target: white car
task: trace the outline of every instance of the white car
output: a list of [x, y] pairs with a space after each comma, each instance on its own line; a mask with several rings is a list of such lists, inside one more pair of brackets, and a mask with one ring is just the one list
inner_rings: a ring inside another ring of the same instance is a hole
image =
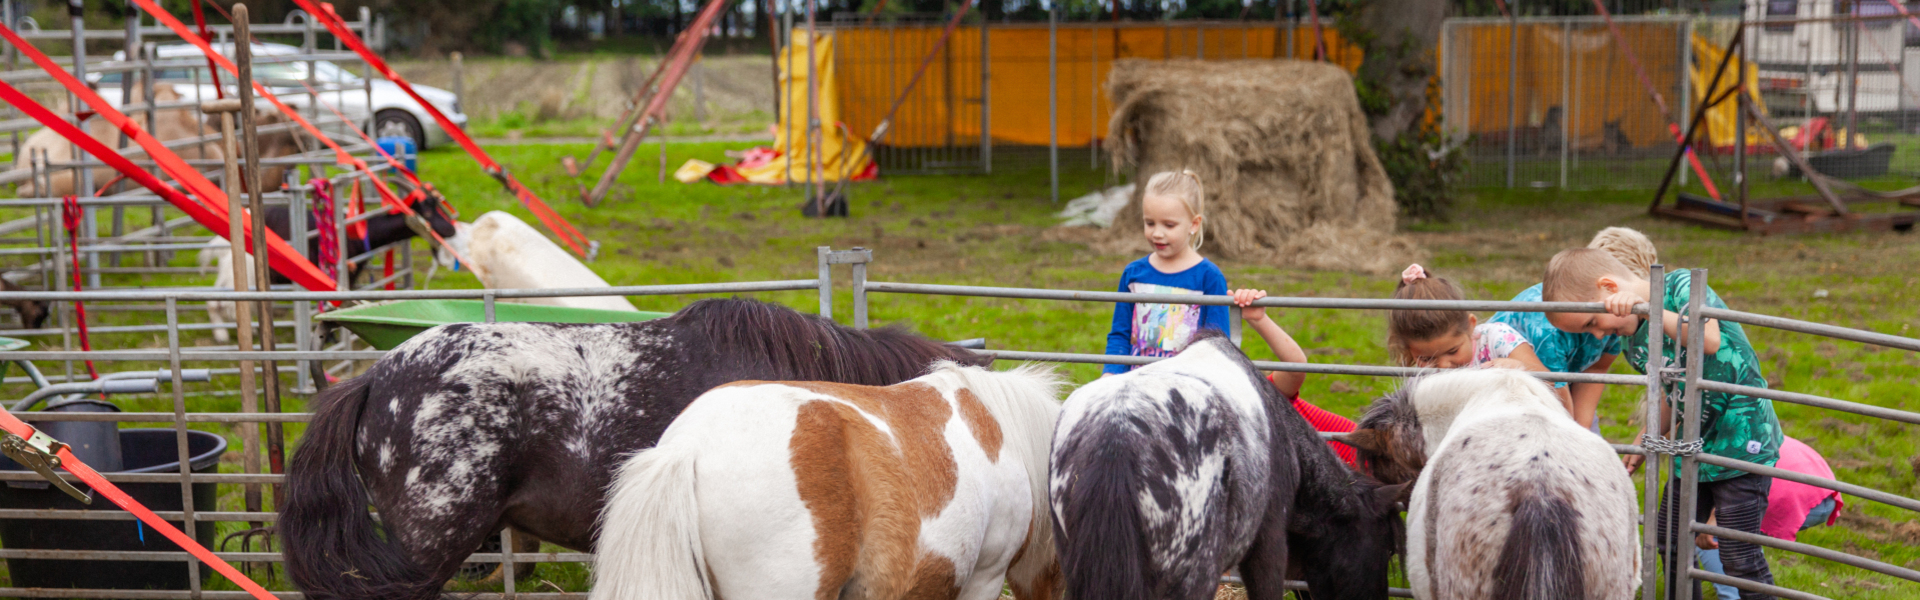
[[[452, 140], [421, 105], [394, 83], [376, 77], [371, 83], [371, 107], [366, 80], [332, 61], [260, 62], [273, 57], [299, 55], [300, 48], [283, 44], [256, 43], [251, 46], [255, 58], [254, 77], [269, 88], [281, 101], [312, 119], [315, 113], [309, 109], [311, 95], [300, 82], [309, 81], [309, 63], [315, 72], [311, 82], [324, 102], [316, 114], [325, 119], [333, 116], [327, 105], [339, 110], [375, 139], [394, 136], [411, 137], [420, 150]], [[155, 79], [163, 83], [172, 83], [182, 95], [195, 101], [215, 99], [216, 93], [204, 65], [193, 68], [179, 67], [155, 68]], [[413, 83], [413, 89], [458, 125], [464, 126], [467, 121], [454, 92]], [[87, 78], [106, 100], [118, 104], [121, 97], [121, 82], [127, 73], [89, 73]], [[205, 57], [197, 47], [183, 42], [157, 46], [157, 58], [168, 62]], [[236, 90], [231, 75], [222, 70], [220, 83], [229, 96]], [[212, 44], [215, 49], [231, 57], [232, 43]], [[127, 60], [123, 51], [113, 54], [116, 61]]]

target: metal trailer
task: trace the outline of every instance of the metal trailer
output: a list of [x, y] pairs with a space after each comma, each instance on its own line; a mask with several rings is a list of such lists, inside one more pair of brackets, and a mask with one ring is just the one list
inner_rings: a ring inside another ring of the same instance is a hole
[[[268, 299], [284, 302], [480, 299], [489, 309], [499, 300], [537, 297], [726, 294], [813, 290], [822, 316], [833, 316], [835, 264], [849, 266], [853, 326], [866, 327], [871, 320], [870, 301], [874, 294], [938, 295], [1077, 302], [1153, 302], [1231, 306], [1226, 296], [1183, 296], [1090, 291], [924, 284], [867, 280], [871, 249], [835, 250], [821, 246], [814, 254], [815, 279], [551, 290], [447, 290], [298, 292], [276, 291], [239, 293], [196, 290], [117, 290], [78, 292], [0, 292], [0, 301], [24, 299], [159, 304], [169, 326], [166, 348], [130, 350], [0, 352], [0, 360], [84, 360], [147, 363], [178, 373], [185, 367], [245, 360], [368, 361], [385, 355], [379, 351], [298, 348], [250, 352], [182, 346], [180, 333], [182, 302]], [[1698, 394], [1704, 390], [1727, 391], [1918, 425], [1920, 414], [1814, 395], [1702, 381], [1699, 353], [1687, 353], [1686, 363], [1653, 368], [1648, 375], [1537, 373], [1542, 379], [1640, 387], [1647, 390], [1641, 411], [1654, 423], [1668, 385], [1685, 381], [1690, 424], [1674, 438], [1654, 445], [1642, 479], [1649, 484], [1642, 515], [1651, 531], [1662, 483], [1679, 475], [1678, 504], [1691, 507], [1695, 488], [1685, 483], [1697, 464], [1713, 464], [1796, 481], [1919, 512], [1920, 501], [1888, 492], [1683, 450], [1698, 438]], [[22, 413], [20, 417], [37, 421], [77, 421], [164, 422], [183, 434], [191, 423], [299, 423], [311, 420], [311, 413], [209, 412], [189, 410], [186, 385], [175, 376], [168, 390], [174, 411], [138, 413]], [[1365, 310], [1416, 309], [1600, 312], [1598, 303], [1539, 303], [1271, 297], [1255, 302], [1264, 307]], [[1687, 314], [1917, 352], [1920, 339], [1704, 306], [1703, 296], [1690, 297]], [[529, 592], [514, 581], [515, 564], [590, 562], [591, 554], [575, 552], [489, 552], [474, 554], [470, 560], [502, 563], [506, 575], [503, 592], [475, 594], [475, 598], [577, 599], [585, 593]], [[1690, 529], [1829, 560], [1920, 583], [1920, 572], [1809, 544], [1756, 538], [1696, 523]], [[196, 570], [190, 590], [166, 591], [63, 590], [0, 588], [0, 595], [18, 597], [243, 598], [244, 592], [202, 590]], [[107, 474], [110, 482], [181, 482], [183, 495], [191, 494], [190, 482], [253, 485], [282, 483], [283, 475], [191, 474], [184, 465], [178, 474]], [[184, 561], [197, 565], [185, 552], [0, 550], [0, 558]], [[1261, 362], [1255, 364], [1264, 370], [1403, 378], [1418, 370], [1370, 365]], [[1047, 362], [1145, 364], [1156, 358], [995, 349], [978, 351], [1000, 359]], [[50, 510], [0, 510], [0, 518], [129, 520], [127, 513]], [[191, 511], [161, 513], [161, 517], [186, 521], [275, 521], [275, 512]], [[1722, 578], [1692, 568], [1681, 574], [1684, 589], [1698, 579], [1763, 590], [1785, 598], [1821, 598], [1814, 594]], [[1653, 536], [1643, 536], [1643, 598], [1656, 598], [1657, 545]], [[219, 552], [226, 561], [271, 562], [282, 560], [278, 552]], [[1660, 473], [1674, 455], [1682, 459], [1682, 474]], [[1613, 445], [1619, 453], [1648, 454], [1641, 445]], [[1649, 318], [1661, 318], [1660, 297], [1645, 310]], [[1707, 271], [1693, 270], [1697, 289], [1705, 290]], [[6, 473], [0, 480], [33, 480], [32, 473]], [[511, 529], [502, 533], [502, 548], [513, 548]], [[1703, 333], [1685, 341], [1686, 347], [1700, 347]], [[179, 447], [183, 466], [188, 453], [184, 440]], [[1394, 589], [1395, 597], [1411, 597], [1406, 589]], [[282, 598], [300, 598], [299, 593], [283, 592]]]

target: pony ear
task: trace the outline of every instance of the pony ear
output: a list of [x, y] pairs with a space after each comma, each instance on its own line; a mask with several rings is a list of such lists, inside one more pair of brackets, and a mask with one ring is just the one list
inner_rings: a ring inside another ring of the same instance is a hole
[[1359, 450], [1380, 454], [1388, 454], [1390, 445], [1388, 441], [1389, 434], [1378, 429], [1368, 428], [1362, 428], [1348, 433], [1338, 434], [1331, 437], [1332, 440], [1340, 442]]
[[1376, 505], [1384, 510], [1400, 510], [1404, 508], [1404, 504], [1409, 501], [1413, 490], [1414, 482], [1402, 483], [1382, 486], [1375, 489], [1373, 499]]

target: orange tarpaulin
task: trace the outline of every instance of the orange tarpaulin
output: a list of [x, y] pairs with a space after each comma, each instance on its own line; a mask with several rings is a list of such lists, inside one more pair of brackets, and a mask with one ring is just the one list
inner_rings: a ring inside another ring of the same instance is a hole
[[[1083, 147], [1104, 136], [1112, 107], [1104, 89], [1113, 62], [1116, 58], [1233, 60], [1311, 57], [1314, 38], [1311, 27], [1295, 27], [1289, 49], [1286, 28], [1266, 22], [1219, 24], [1064, 24], [1057, 29], [1059, 142], [1062, 146]], [[980, 30], [978, 26], [961, 26], [902, 107], [884, 141], [894, 147], [943, 147], [978, 139], [980, 132]], [[924, 56], [938, 42], [940, 26], [879, 27], [833, 30], [840, 76], [841, 115], [853, 132], [870, 133]], [[1048, 28], [1044, 25], [992, 25], [988, 39], [992, 138], [996, 144], [1048, 145]], [[1323, 30], [1330, 60], [1352, 72], [1360, 65], [1361, 52], [1330, 28]]]
[[[1450, 68], [1446, 74], [1456, 79], [1445, 96], [1449, 127], [1496, 138], [1507, 130], [1546, 127], [1558, 130], [1556, 118], [1565, 120], [1575, 150], [1600, 146], [1609, 130], [1617, 129], [1634, 147], [1672, 145], [1674, 136], [1638, 81], [1634, 69], [1603, 24], [1519, 23], [1516, 38], [1510, 37], [1508, 22], [1457, 25], [1442, 53]], [[1621, 22], [1621, 35], [1648, 65], [1679, 65], [1684, 44], [1679, 28], [1666, 22]], [[1683, 69], [1652, 68], [1647, 74], [1669, 105], [1679, 110], [1688, 91]], [[1511, 121], [1508, 109], [1510, 99], [1513, 106]]]

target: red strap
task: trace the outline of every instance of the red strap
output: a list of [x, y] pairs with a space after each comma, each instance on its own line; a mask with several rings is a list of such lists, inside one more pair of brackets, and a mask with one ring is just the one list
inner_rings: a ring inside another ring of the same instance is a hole
[[[74, 292], [83, 291], [81, 264], [79, 257], [80, 249], [78, 238], [84, 213], [76, 196], [65, 196], [63, 208], [63, 220], [64, 226], [69, 235], [72, 264], [72, 276]], [[91, 352], [89, 331], [83, 302], [76, 299], [73, 303], [77, 319], [79, 341], [83, 351]], [[89, 359], [84, 362], [90, 377], [96, 381], [100, 378], [94, 363]]]
[[[489, 155], [455, 123], [430, 102], [425, 99], [403, 78], [393, 70], [355, 35], [329, 3], [316, 4], [311, 0], [293, 0], [304, 10], [318, 19], [335, 37], [362, 57], [369, 66], [401, 88], [434, 118], [444, 131], [474, 158], [488, 174], [498, 179], [550, 230], [578, 255], [586, 256], [587, 238], [509, 173]], [[152, 0], [134, 0], [149, 5]]]
[[[201, 1], [191, 1], [193, 15], [198, 29], [199, 38], [204, 41], [210, 41], [203, 9]], [[220, 82], [219, 75], [214, 62], [209, 58], [208, 63], [211, 82], [216, 92], [216, 99], [224, 99], [224, 89]]]
[[[56, 453], [60, 461], [59, 467], [73, 474], [97, 494], [133, 514], [141, 521], [211, 567], [259, 600], [278, 600], [275, 596], [188, 536], [132, 498], [79, 459], [65, 446]], [[29, 440], [37, 430], [5, 410], [0, 408], [0, 429]]]
[[[0, 98], [68, 140], [81, 150], [98, 158], [127, 177], [141, 184], [184, 211], [198, 223], [216, 232], [227, 231], [226, 196], [220, 189], [77, 79], [7, 27], [0, 23], [0, 35], [74, 94], [146, 151], [170, 177], [188, 189], [190, 196], [166, 183], [12, 86], [0, 81]], [[334, 282], [269, 230], [267, 240], [270, 253], [270, 266], [309, 290], [332, 290]], [[240, 242], [249, 248], [252, 244], [251, 229], [246, 227], [246, 234]]]

